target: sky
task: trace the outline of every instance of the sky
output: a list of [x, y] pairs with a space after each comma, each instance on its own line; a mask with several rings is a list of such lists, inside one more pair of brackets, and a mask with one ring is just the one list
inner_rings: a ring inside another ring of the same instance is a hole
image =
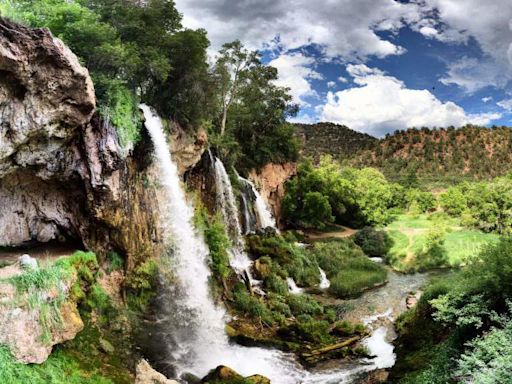
[[275, 66], [279, 71], [278, 85], [287, 86], [300, 108], [300, 113], [293, 121], [313, 123], [323, 121], [331, 121], [379, 137], [396, 130], [411, 127], [459, 126], [470, 123], [481, 125], [512, 125], [512, 7], [509, 0], [279, 0], [176, 0], [177, 7], [183, 14], [185, 27], [207, 29], [213, 53], [225, 43], [238, 39], [248, 48], [260, 51], [265, 63]]

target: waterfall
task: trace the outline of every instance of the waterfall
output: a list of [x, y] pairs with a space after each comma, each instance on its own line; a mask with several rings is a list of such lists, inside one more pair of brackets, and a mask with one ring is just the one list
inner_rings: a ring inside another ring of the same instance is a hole
[[220, 159], [212, 157], [215, 171], [215, 180], [217, 196], [217, 205], [221, 211], [224, 223], [228, 231], [232, 244], [230, 263], [233, 268], [239, 272], [247, 271], [249, 274], [249, 269], [252, 263], [245, 251], [245, 246], [242, 235], [242, 231], [239, 219], [239, 213], [231, 182], [223, 163]]
[[242, 177], [238, 174], [238, 178], [243, 182], [250, 186], [255, 197], [255, 207], [259, 221], [261, 229], [269, 227], [277, 229], [276, 223], [269, 208], [256, 188], [254, 184], [249, 180]]
[[176, 367], [178, 376], [187, 372], [202, 377], [218, 365], [227, 365], [245, 376], [260, 374], [269, 377], [274, 384], [337, 384], [350, 382], [352, 376], [367, 369], [366, 365], [350, 369], [342, 368], [323, 373], [312, 373], [302, 369], [293, 356], [279, 351], [253, 347], [244, 347], [230, 344], [224, 329], [226, 314], [222, 308], [215, 305], [210, 295], [208, 281], [210, 273], [207, 263], [209, 252], [202, 238], [192, 226], [193, 208], [186, 199], [176, 165], [172, 160], [160, 119], [147, 105], [141, 105], [145, 119], [145, 125], [152, 139], [155, 150], [155, 159], [158, 165], [160, 181], [166, 196], [166, 202], [160, 209], [162, 232], [171, 248], [170, 265], [177, 281], [172, 281], [176, 288], [166, 302], [172, 307], [166, 315], [173, 317], [167, 322], [163, 319], [173, 337], [162, 337], [162, 344], [171, 338], [173, 342], [173, 346], [167, 346], [173, 359], [168, 363]]
[[304, 289], [297, 286], [293, 278], [289, 277], [286, 279], [289, 291], [292, 294], [300, 294], [304, 292]]
[[319, 286], [320, 289], [324, 290], [329, 288], [330, 286], [330, 282], [327, 277], [325, 272], [323, 269], [319, 268], [321, 279]]

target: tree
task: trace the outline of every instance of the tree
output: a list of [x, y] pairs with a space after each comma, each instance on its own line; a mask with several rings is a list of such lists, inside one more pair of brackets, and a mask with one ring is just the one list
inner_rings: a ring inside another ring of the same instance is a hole
[[223, 45], [213, 71], [218, 87], [218, 94], [220, 105], [220, 134], [225, 135], [227, 117], [230, 108], [237, 98], [239, 89], [243, 81], [246, 80], [246, 72], [253, 66], [259, 63], [259, 59], [256, 52], [251, 52], [244, 48], [239, 40], [234, 41]]

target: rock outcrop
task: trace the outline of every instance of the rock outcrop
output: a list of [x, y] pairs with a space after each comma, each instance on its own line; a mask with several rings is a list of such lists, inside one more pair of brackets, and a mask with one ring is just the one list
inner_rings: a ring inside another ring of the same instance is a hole
[[270, 207], [279, 227], [281, 218], [281, 202], [285, 192], [285, 182], [297, 173], [297, 167], [296, 163], [288, 163], [280, 164], [268, 163], [257, 172], [254, 170], [249, 173], [249, 178], [257, 187], [261, 195]]
[[152, 246], [158, 237], [154, 206], [154, 190], [147, 187], [151, 180], [149, 153], [152, 147], [144, 139], [128, 157], [124, 156], [118, 145], [116, 129], [102, 120], [95, 111], [95, 97], [92, 82], [86, 69], [81, 66], [76, 56], [46, 29], [31, 29], [0, 18], [0, 246], [17, 246], [54, 240], [76, 242], [101, 254], [113, 250], [126, 257], [129, 270], [146, 256], [154, 252]]
[[168, 379], [162, 374], [153, 369], [150, 365], [146, 360], [142, 359], [137, 365], [136, 370], [136, 375], [135, 384], [178, 384], [178, 381]]

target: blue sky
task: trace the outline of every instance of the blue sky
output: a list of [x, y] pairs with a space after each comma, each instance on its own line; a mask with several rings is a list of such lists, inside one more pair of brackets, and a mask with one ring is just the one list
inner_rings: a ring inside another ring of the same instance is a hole
[[507, 0], [419, 0], [409, 1], [377, 0], [239, 0], [176, 0], [178, 8], [183, 14], [186, 27], [207, 29], [212, 45], [212, 53], [225, 42], [239, 39], [249, 48], [262, 50], [266, 62], [277, 67], [280, 75], [279, 85], [290, 87], [292, 95], [302, 108], [296, 120], [305, 122], [332, 121], [378, 136], [412, 126], [458, 126], [469, 123], [485, 125], [512, 125], [512, 8]]

